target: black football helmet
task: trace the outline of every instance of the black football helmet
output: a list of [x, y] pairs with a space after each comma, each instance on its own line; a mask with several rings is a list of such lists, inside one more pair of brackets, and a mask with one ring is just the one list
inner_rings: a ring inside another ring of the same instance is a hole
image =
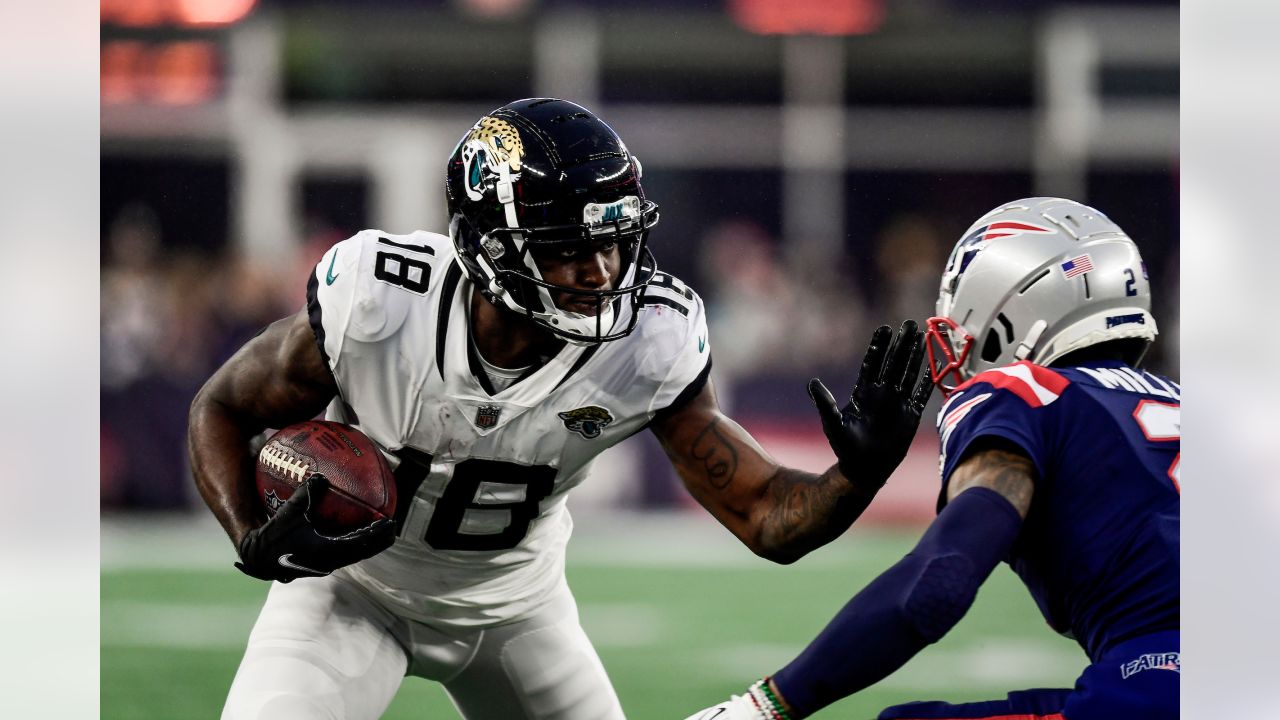
[[[657, 204], [647, 200], [640, 184], [641, 166], [611, 127], [579, 105], [559, 99], [537, 98], [516, 101], [490, 112], [466, 132], [448, 161], [446, 185], [450, 235], [466, 273], [490, 302], [525, 315], [557, 335], [575, 343], [593, 344], [623, 337], [634, 329], [644, 288], [656, 272], [656, 264], [646, 245], [647, 233], [659, 220]], [[545, 281], [530, 251], [534, 246], [617, 242], [621, 257], [619, 276], [610, 290], [590, 291], [553, 284]], [[567, 293], [597, 304], [594, 316], [558, 309], [552, 293]]]

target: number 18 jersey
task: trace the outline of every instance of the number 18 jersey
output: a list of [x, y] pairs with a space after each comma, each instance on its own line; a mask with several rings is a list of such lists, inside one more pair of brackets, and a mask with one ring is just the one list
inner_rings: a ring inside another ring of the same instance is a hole
[[624, 338], [593, 346], [565, 345], [558, 354], [498, 392], [488, 382], [470, 335], [468, 316], [473, 287], [462, 271], [449, 237], [423, 231], [397, 236], [369, 229], [334, 246], [321, 260], [308, 284], [308, 311], [317, 342], [340, 390], [326, 417], [357, 426], [385, 450], [396, 468], [398, 539], [388, 551], [338, 572], [368, 588], [400, 615], [438, 625], [476, 627], [514, 620], [533, 612], [563, 581], [564, 550], [573, 524], [565, 505], [567, 492], [586, 478], [592, 458], [643, 428], [657, 415], [701, 389], [710, 367], [704, 311], [700, 297], [674, 277], [659, 273], [646, 291], [634, 331]]

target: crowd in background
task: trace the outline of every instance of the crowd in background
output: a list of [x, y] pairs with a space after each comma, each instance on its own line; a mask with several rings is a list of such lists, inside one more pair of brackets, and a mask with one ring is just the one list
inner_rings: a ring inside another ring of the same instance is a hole
[[124, 208], [111, 223], [104, 238], [101, 285], [101, 495], [103, 507], [172, 508], [188, 505], [195, 497], [186, 468], [186, 415], [193, 396], [216, 368], [265, 325], [300, 308], [308, 269], [303, 251], [280, 267], [267, 268], [244, 262], [233, 253], [214, 255], [191, 249], [175, 249], [165, 242], [153, 211], [143, 204]]
[[[327, 248], [348, 234], [321, 222], [313, 223], [295, 254], [266, 267], [246, 262], [229, 249], [217, 253], [167, 241], [153, 211], [142, 203], [125, 206], [105, 227], [101, 286], [101, 503], [107, 509], [175, 509], [198, 505], [186, 460], [186, 412], [195, 393], [221, 363], [270, 322], [298, 311], [304, 303], [306, 278]], [[862, 254], [847, 250], [836, 263], [815, 260], [787, 249], [759, 223], [734, 217], [710, 225], [694, 245], [691, 283], [706, 303], [717, 387], [723, 405], [737, 417], [787, 419], [812, 413], [802, 388], [808, 377], [823, 376], [833, 388], [848, 387], [873, 326], [910, 317], [922, 322], [932, 314], [940, 272], [951, 243], [927, 217], [908, 213], [889, 220]], [[1155, 358], [1160, 370], [1176, 370], [1176, 279], [1156, 293], [1165, 349]], [[660, 487], [633, 495], [647, 503], [671, 503], [671, 494]], [[680, 252], [656, 239], [655, 250], [661, 267], [665, 252]]]

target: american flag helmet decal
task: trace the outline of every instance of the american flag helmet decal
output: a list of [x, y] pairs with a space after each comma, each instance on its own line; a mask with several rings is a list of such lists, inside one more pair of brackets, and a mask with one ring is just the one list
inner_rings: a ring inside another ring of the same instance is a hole
[[1070, 279], [1085, 273], [1090, 272], [1094, 269], [1091, 256], [1087, 253], [1072, 258], [1064, 262], [1060, 265], [1066, 279]]

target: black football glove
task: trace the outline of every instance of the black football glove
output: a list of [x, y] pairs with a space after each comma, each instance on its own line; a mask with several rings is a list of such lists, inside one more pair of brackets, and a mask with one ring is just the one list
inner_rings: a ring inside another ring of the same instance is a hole
[[266, 524], [248, 532], [241, 541], [238, 549], [241, 560], [234, 565], [247, 575], [262, 580], [288, 582], [298, 578], [326, 576], [335, 570], [375, 555], [388, 548], [394, 541], [395, 529], [390, 520], [383, 519], [351, 533], [336, 537], [322, 535], [312, 525], [307, 515], [313, 501], [318, 501], [329, 488], [329, 482], [322, 474], [312, 473]]
[[815, 378], [808, 383], [808, 391], [819, 411], [824, 432], [837, 457], [840, 473], [859, 487], [872, 490], [880, 488], [906, 455], [920, 422], [922, 413], [933, 389], [932, 380], [928, 370], [920, 377], [925, 339], [914, 320], [905, 320], [896, 336], [888, 325], [881, 326], [874, 331], [849, 402], [843, 409], [838, 409], [833, 396], [819, 379]]

